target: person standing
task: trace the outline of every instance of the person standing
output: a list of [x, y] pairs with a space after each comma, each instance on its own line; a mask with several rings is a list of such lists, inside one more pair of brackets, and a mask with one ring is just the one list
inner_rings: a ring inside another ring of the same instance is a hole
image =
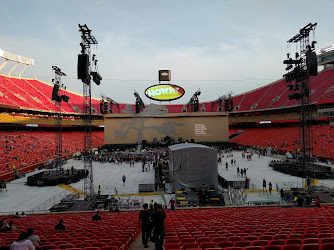
[[238, 165], [237, 170], [237, 176], [241, 175], [240, 174], [240, 169]]
[[228, 162], [226, 162], [225, 166], [226, 164], [226, 170], [228, 170]]
[[151, 227], [150, 223], [151, 217], [151, 213], [148, 209], [148, 205], [146, 202], [143, 206], [143, 210], [139, 212], [139, 222], [138, 226], [142, 228], [142, 243], [144, 246], [144, 248], [148, 248], [148, 241], [151, 235]]
[[98, 195], [102, 194], [101, 193], [101, 186], [99, 184], [98, 189]]
[[158, 204], [157, 207], [157, 211], [154, 211], [151, 216], [154, 228], [154, 233], [155, 249], [158, 250], [163, 250], [164, 235], [165, 233], [164, 221], [166, 217], [166, 215], [164, 211], [162, 209], [162, 204]]
[[266, 181], [267, 180], [263, 179], [263, 191], [266, 190], [267, 192], [266, 185]]
[[122, 179], [123, 183], [123, 186], [125, 186], [126, 177], [123, 173]]
[[174, 199], [172, 198], [171, 198], [168, 205], [170, 204], [171, 208], [171, 210], [175, 210], [175, 203], [176, 203]]
[[303, 207], [303, 197], [302, 199], [301, 194], [298, 194], [297, 201], [297, 206], [299, 207]]
[[7, 187], [6, 182], [3, 178], [1, 182], [1, 187], [4, 192], [5, 189], [7, 193]]
[[280, 191], [281, 200], [283, 203], [284, 197], [284, 191], [282, 188]]
[[321, 201], [319, 197], [318, 196], [317, 194], [316, 196], [316, 200], [315, 204], [316, 202], [316, 207], [320, 208], [321, 204]]
[[271, 195], [272, 189], [272, 184], [273, 183], [269, 182], [269, 191]]

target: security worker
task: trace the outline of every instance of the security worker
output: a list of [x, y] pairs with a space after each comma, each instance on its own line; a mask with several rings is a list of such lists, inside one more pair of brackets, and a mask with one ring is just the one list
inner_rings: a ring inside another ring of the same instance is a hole
[[98, 195], [100, 195], [101, 191], [101, 186], [99, 184], [98, 189]]

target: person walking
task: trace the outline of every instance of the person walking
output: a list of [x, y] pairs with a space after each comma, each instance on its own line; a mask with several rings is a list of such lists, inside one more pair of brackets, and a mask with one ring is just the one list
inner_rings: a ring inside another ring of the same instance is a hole
[[225, 166], [226, 164], [226, 170], [228, 170], [228, 162], [226, 162]]
[[240, 174], [240, 169], [238, 165], [237, 170], [237, 176], [241, 175]]
[[151, 216], [152, 222], [153, 222], [154, 232], [155, 249], [158, 250], [163, 250], [163, 245], [165, 232], [164, 221], [166, 219], [166, 215], [162, 208], [162, 204], [158, 204], [157, 207], [157, 211], [154, 211]]
[[138, 226], [141, 227], [142, 231], [142, 243], [144, 246], [144, 248], [149, 248], [148, 243], [151, 233], [151, 227], [150, 223], [151, 217], [151, 213], [148, 209], [148, 205], [146, 202], [143, 206], [143, 210], [139, 212], [139, 222]]
[[123, 186], [125, 186], [126, 177], [123, 173], [122, 179], [123, 183]]

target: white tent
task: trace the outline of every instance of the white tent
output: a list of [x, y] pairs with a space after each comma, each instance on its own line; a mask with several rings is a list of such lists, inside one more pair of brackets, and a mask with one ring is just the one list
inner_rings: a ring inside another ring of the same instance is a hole
[[218, 181], [218, 173], [217, 150], [203, 145], [191, 143], [184, 143], [180, 144], [177, 144], [169, 147], [169, 159], [170, 179], [172, 187], [175, 190], [183, 188], [194, 188], [198, 189], [201, 184], [206, 184], [209, 186], [214, 185], [217, 189]]

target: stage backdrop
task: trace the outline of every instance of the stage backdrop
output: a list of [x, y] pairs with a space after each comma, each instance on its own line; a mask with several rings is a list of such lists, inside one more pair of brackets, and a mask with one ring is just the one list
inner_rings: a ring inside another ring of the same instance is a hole
[[184, 113], [146, 116], [139, 114], [109, 114], [104, 116], [105, 133], [105, 144], [131, 144], [142, 143], [142, 139], [150, 143], [156, 138], [157, 141], [162, 141], [167, 135], [177, 141], [180, 138], [191, 141], [192, 138], [197, 142], [205, 142], [228, 141], [228, 112], [188, 112]]

